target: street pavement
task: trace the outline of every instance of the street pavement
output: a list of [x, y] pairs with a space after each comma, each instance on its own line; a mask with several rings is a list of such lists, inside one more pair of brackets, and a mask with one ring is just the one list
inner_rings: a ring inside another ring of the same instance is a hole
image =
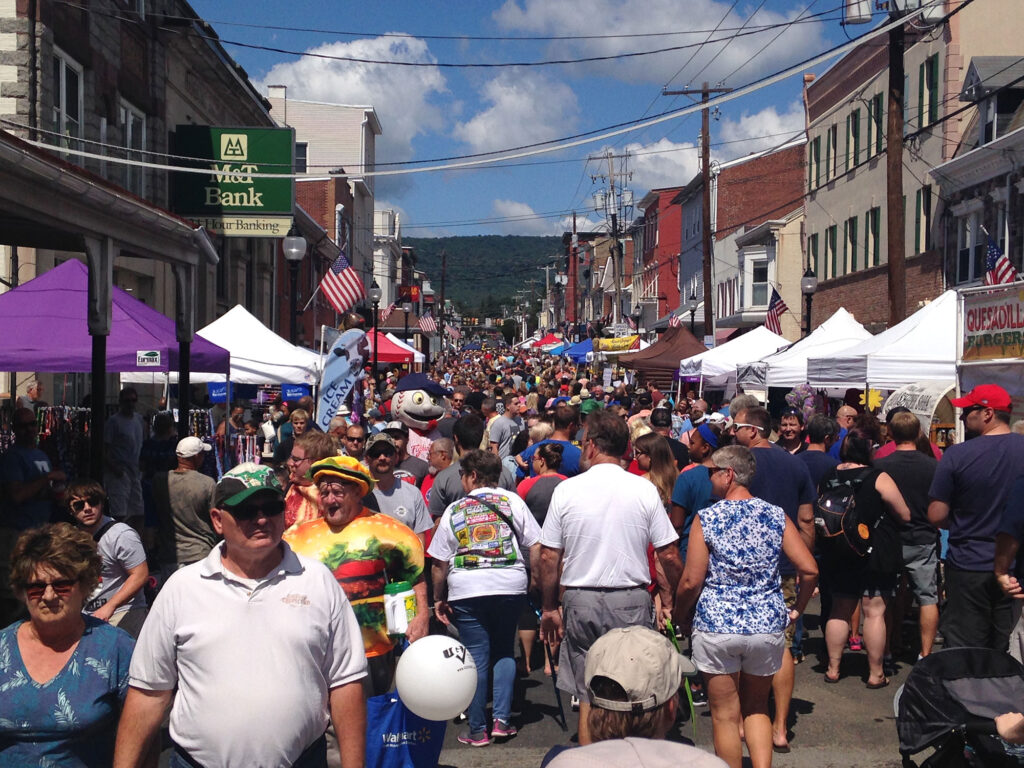
[[[805, 619], [810, 631], [805, 643], [806, 660], [796, 667], [796, 687], [791, 709], [790, 754], [775, 754], [773, 764], [782, 768], [897, 768], [901, 765], [893, 709], [893, 697], [910, 670], [912, 659], [897, 659], [897, 673], [888, 687], [878, 690], [866, 690], [867, 661], [864, 652], [846, 652], [842, 666], [842, 678], [838, 684], [825, 684], [823, 680], [825, 652], [821, 631], [818, 627], [818, 607], [816, 599], [809, 607]], [[538, 767], [550, 746], [574, 743], [578, 715], [569, 709], [569, 696], [562, 696], [568, 720], [569, 731], [564, 733], [556, 722], [557, 709], [551, 681], [540, 668], [517, 682], [513, 720], [520, 734], [507, 742], [478, 748], [458, 744], [456, 737], [466, 724], [449, 724], [439, 765], [459, 768]], [[697, 747], [713, 752], [709, 710], [697, 708]], [[689, 741], [694, 734], [687, 714], [670, 735], [672, 740]]]

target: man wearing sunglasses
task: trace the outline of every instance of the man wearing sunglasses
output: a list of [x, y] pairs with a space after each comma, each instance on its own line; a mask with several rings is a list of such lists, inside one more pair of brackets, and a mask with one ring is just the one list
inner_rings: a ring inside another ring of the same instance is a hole
[[[1011, 432], [1010, 423], [1013, 406], [1009, 393], [998, 385], [982, 383], [960, 398], [951, 399], [951, 404], [960, 409], [967, 441], [948, 447], [939, 463], [929, 491], [928, 520], [935, 526], [949, 529], [949, 543], [945, 571], [947, 602], [939, 620], [945, 647], [985, 647], [1006, 652], [1012, 623], [1010, 598], [1001, 593], [994, 571], [996, 534], [1000, 532], [1001, 517], [1009, 502], [1017, 503], [1009, 493], [1024, 469], [1024, 436]], [[1008, 562], [1001, 563], [1004, 574]]]
[[133, 657], [114, 759], [115, 768], [140, 767], [173, 699], [169, 729], [175, 744], [171, 768], [201, 765], [284, 765], [306, 768], [325, 765], [327, 748], [324, 733], [330, 721], [334, 726], [344, 768], [363, 766], [365, 745], [365, 705], [362, 684], [366, 669], [359, 626], [345, 594], [332, 574], [320, 562], [297, 555], [281, 540], [284, 527], [284, 491], [271, 468], [244, 462], [225, 474], [216, 488], [210, 520], [224, 540], [206, 559], [178, 571], [167, 581], [142, 631]]

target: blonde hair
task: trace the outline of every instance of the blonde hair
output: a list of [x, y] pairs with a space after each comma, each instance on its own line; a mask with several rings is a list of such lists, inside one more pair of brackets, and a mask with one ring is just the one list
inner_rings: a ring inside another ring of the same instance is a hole
[[550, 437], [553, 432], [553, 424], [542, 421], [529, 428], [529, 439], [531, 444], [537, 443]]

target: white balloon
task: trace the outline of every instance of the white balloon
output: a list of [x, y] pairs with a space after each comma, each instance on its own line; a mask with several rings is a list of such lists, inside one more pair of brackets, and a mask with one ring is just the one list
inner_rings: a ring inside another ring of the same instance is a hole
[[408, 709], [424, 719], [435, 721], [448, 720], [462, 713], [472, 700], [477, 684], [477, 668], [472, 656], [464, 645], [453, 638], [443, 635], [428, 635], [411, 644], [401, 655], [396, 670], [396, 686], [399, 697]]

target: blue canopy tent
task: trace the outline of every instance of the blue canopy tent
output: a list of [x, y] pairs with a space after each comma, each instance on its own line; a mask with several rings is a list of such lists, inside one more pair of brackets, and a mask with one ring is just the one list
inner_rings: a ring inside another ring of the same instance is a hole
[[576, 363], [585, 362], [587, 354], [593, 351], [593, 342], [591, 338], [587, 338], [563, 350], [562, 354], [567, 356]]
[[547, 350], [545, 350], [547, 354], [558, 356], [563, 354], [565, 349], [566, 349], [566, 345], [564, 343], [557, 346]]

